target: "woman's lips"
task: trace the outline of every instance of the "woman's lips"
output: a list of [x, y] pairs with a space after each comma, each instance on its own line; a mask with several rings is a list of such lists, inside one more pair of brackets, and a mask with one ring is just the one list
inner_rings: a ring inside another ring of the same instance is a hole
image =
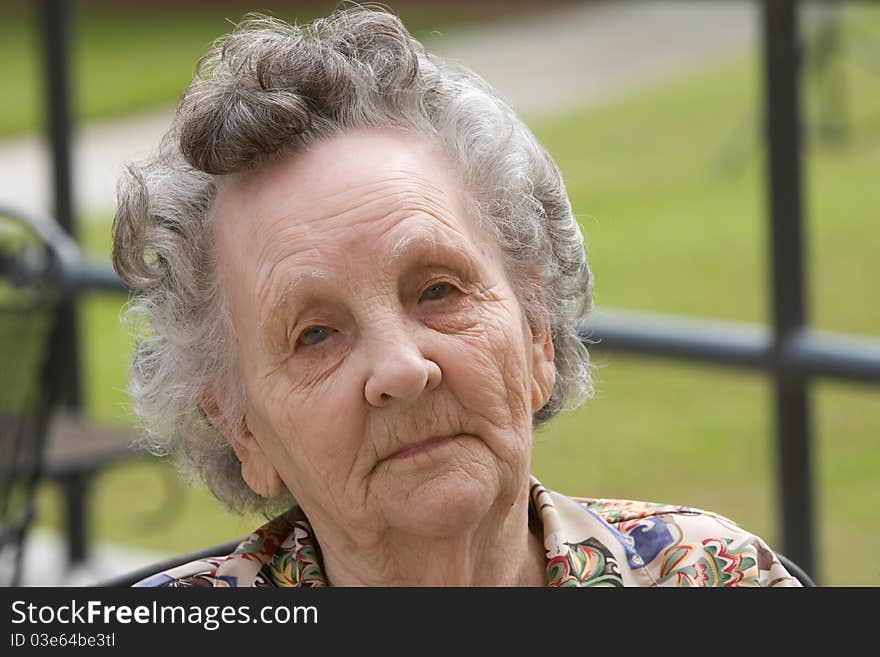
[[388, 459], [405, 459], [430, 450], [455, 438], [455, 435], [449, 435], [445, 436], [434, 436], [421, 441], [403, 446], [389, 456]]

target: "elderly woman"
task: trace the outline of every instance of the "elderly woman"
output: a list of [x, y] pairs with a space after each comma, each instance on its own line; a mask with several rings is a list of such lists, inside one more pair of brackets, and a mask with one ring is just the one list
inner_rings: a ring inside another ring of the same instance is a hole
[[527, 128], [477, 75], [429, 55], [391, 13], [354, 7], [300, 28], [258, 15], [246, 18], [201, 61], [196, 79], [182, 96], [173, 126], [153, 160], [129, 168], [120, 183], [113, 252], [116, 271], [138, 294], [133, 309], [148, 320], [133, 361], [131, 393], [154, 450], [175, 453], [231, 510], [279, 513], [230, 554], [194, 562], [139, 582], [144, 586], [276, 586], [435, 585], [478, 586], [611, 585], [658, 586], [798, 585], [764, 542], [721, 516], [689, 508], [638, 502], [573, 498], [547, 490], [529, 473], [533, 429], [591, 395], [590, 361], [576, 329], [591, 307], [591, 277], [582, 240], [559, 170]]

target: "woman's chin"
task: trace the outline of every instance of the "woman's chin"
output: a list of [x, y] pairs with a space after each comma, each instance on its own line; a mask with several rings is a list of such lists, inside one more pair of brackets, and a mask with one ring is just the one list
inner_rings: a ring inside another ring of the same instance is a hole
[[473, 473], [460, 470], [437, 473], [419, 482], [398, 481], [396, 485], [383, 486], [383, 500], [377, 500], [383, 508], [383, 514], [388, 526], [400, 531], [427, 537], [438, 538], [448, 537], [478, 526], [489, 519], [488, 515], [495, 504], [500, 490], [498, 478], [482, 471], [482, 478], [475, 477]]

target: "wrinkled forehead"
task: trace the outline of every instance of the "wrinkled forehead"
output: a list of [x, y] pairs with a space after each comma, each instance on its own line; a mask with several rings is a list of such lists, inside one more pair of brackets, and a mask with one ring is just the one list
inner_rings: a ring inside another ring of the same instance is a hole
[[291, 206], [304, 211], [317, 206], [332, 206], [333, 201], [352, 190], [366, 190], [412, 177], [418, 184], [412, 190], [424, 187], [424, 193], [437, 197], [455, 196], [460, 190], [451, 165], [438, 146], [423, 136], [393, 128], [372, 128], [346, 131], [309, 146], [295, 155], [275, 161], [257, 170], [218, 177], [214, 210], [221, 226], [227, 217], [239, 225], [243, 216], [231, 216], [227, 210], [247, 208], [247, 219], [272, 218], [280, 207]]
[[279, 250], [315, 249], [329, 245], [344, 246], [352, 256], [377, 240], [391, 239], [396, 252], [406, 247], [408, 226], [424, 234], [426, 227], [464, 243], [485, 242], [472, 219], [466, 191], [458, 180], [449, 161], [437, 146], [423, 137], [395, 129], [369, 129], [338, 134], [293, 157], [278, 161], [258, 171], [222, 177], [213, 209], [213, 225], [222, 259], [246, 259], [258, 268], [284, 255]]

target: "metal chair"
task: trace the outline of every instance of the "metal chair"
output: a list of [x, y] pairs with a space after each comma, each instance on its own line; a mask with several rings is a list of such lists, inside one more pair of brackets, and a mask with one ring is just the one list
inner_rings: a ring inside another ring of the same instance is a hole
[[0, 208], [0, 585], [19, 586], [21, 582], [24, 543], [35, 516], [34, 494], [41, 475], [49, 415], [56, 398], [55, 377], [51, 374], [49, 353], [56, 324], [56, 309], [65, 292], [67, 275], [78, 256], [77, 246], [53, 222], [29, 217], [11, 210]]
[[797, 564], [789, 558], [779, 552], [775, 552], [777, 557], [788, 572], [800, 582], [803, 587], [816, 587], [817, 585], [813, 579]]

